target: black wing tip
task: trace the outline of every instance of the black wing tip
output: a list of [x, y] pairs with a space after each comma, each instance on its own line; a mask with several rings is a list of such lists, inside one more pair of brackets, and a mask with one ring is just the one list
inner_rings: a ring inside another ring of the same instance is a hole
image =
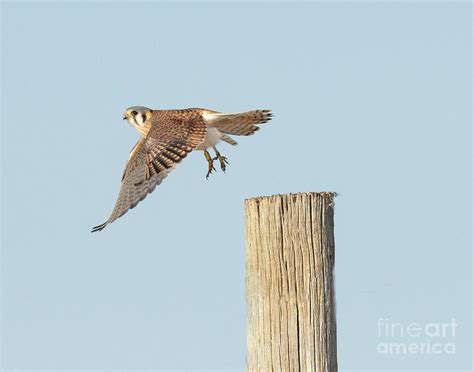
[[102, 230], [107, 226], [108, 222], [103, 222], [105, 223], [96, 226], [92, 228], [91, 233], [97, 232]]
[[265, 123], [269, 121], [273, 118], [274, 115], [272, 111], [273, 110], [267, 109], [261, 111], [264, 113], [264, 116], [262, 120], [261, 124]]

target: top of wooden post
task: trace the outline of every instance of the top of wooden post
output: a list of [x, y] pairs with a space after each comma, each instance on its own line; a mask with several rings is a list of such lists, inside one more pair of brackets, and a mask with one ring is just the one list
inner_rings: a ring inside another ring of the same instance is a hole
[[337, 195], [338, 196], [337, 192], [297, 192], [299, 193], [277, 194], [265, 196], [258, 196], [250, 198], [245, 199], [245, 203], [254, 202], [259, 202], [265, 200], [277, 198], [295, 198], [303, 196], [313, 196], [330, 197], [333, 205], [334, 203], [334, 199]]

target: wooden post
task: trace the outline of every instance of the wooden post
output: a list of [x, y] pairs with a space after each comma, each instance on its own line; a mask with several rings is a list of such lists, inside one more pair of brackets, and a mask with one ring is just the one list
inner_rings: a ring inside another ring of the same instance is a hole
[[322, 193], [303, 193], [252, 198], [245, 201], [246, 221], [247, 257], [248, 348], [247, 367], [248, 372], [293, 371], [337, 371], [336, 324], [333, 279], [334, 257], [335, 253], [333, 228], [333, 214], [335, 193], [326, 192]]

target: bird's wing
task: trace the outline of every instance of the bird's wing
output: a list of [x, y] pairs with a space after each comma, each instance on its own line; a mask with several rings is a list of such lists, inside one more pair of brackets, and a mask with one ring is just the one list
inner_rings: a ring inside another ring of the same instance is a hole
[[152, 124], [152, 128], [146, 137], [139, 140], [131, 152], [123, 174], [119, 194], [114, 209], [106, 222], [93, 228], [92, 232], [101, 230], [133, 208], [158, 186], [168, 174], [205, 138], [207, 129], [206, 124], [200, 115], [193, 116], [185, 120], [179, 115], [169, 115]]
[[223, 133], [235, 135], [242, 135], [247, 136], [252, 134], [259, 129], [258, 125], [263, 124], [271, 120], [272, 116], [271, 110], [257, 110], [245, 112], [233, 113], [218, 113], [207, 110], [203, 112], [203, 117], [210, 127], [214, 127]]

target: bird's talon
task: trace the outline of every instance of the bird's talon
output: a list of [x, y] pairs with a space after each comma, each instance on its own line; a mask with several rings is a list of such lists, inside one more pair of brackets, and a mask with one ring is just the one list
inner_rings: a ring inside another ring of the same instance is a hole
[[229, 164], [227, 158], [224, 156], [220, 155], [217, 157], [220, 163], [221, 169], [225, 174], [226, 167], [226, 164]]
[[208, 171], [206, 177], [206, 179], [208, 179], [210, 175], [211, 175], [213, 171], [216, 171], [215, 167], [213, 165], [213, 161], [211, 161], [213, 160], [209, 161], [208, 167]]

